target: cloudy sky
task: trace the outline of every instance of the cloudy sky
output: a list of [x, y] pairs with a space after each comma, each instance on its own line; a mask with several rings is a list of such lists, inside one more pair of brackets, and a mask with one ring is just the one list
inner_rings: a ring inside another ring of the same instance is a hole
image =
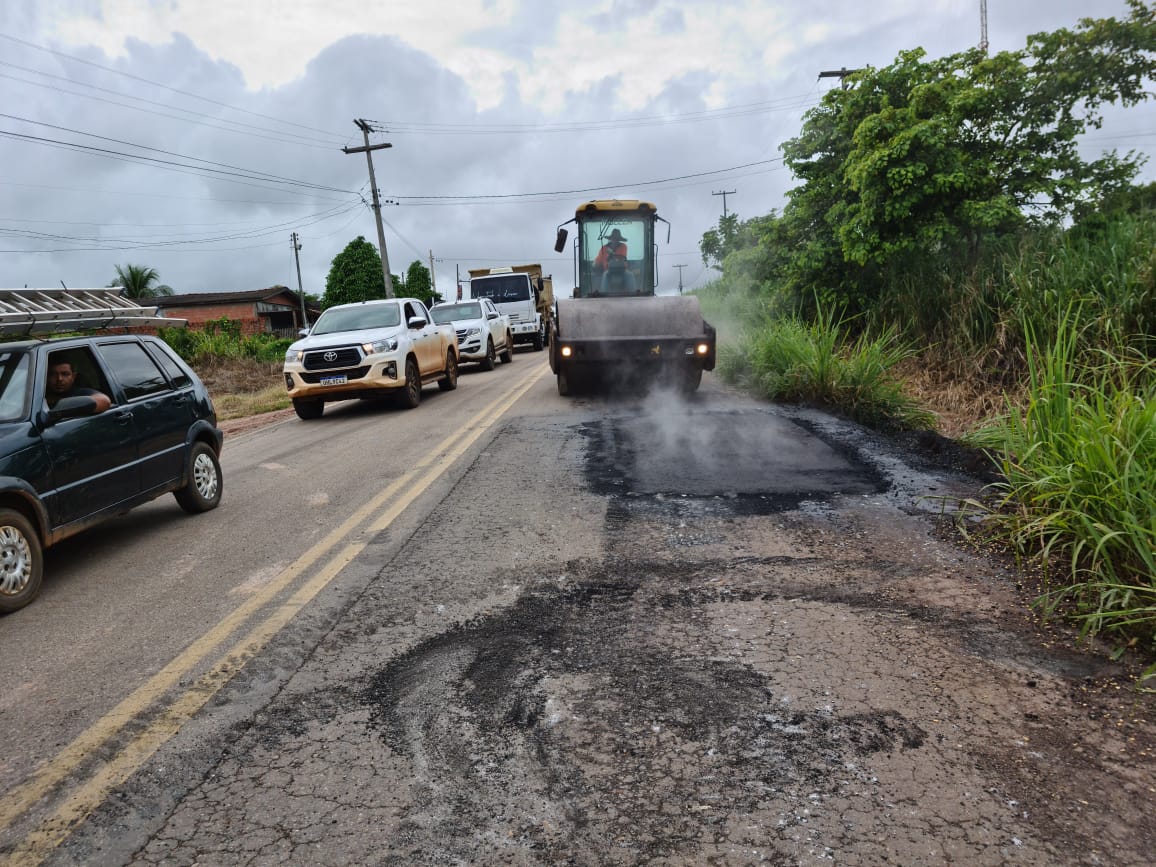
[[[819, 72], [890, 63], [901, 50], [922, 46], [932, 57], [964, 50], [980, 41], [980, 0], [587, 0], [581, 3], [540, 0], [4, 0], [0, 5], [0, 287], [107, 286], [119, 264], [147, 265], [177, 292], [244, 290], [298, 283], [289, 236], [298, 233], [304, 291], [321, 294], [331, 259], [359, 234], [377, 244], [365, 155], [342, 152], [364, 143], [355, 118], [372, 122], [371, 143], [393, 145], [373, 153], [391, 271], [399, 274], [414, 260], [433, 261], [437, 289], [447, 296], [469, 268], [539, 261], [563, 288], [572, 284], [572, 263], [552, 250], [555, 230], [589, 197], [646, 198], [673, 224], [669, 244], [659, 245], [660, 293], [701, 285], [713, 276], [702, 264], [698, 243], [725, 208], [745, 219], [781, 207], [793, 180], [781, 163], [780, 144], [798, 133], [802, 114], [839, 81]], [[1125, 0], [988, 0], [990, 49], [1020, 49], [1029, 33], [1075, 25], [1082, 16], [1127, 15]], [[1156, 125], [1151, 105], [1114, 114], [1086, 147], [1156, 150]]]

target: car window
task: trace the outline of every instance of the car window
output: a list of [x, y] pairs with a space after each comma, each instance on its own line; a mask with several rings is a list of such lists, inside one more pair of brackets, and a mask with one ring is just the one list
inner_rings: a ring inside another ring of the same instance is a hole
[[26, 412], [30, 363], [30, 355], [25, 352], [0, 352], [0, 421], [8, 421], [23, 418]]
[[101, 355], [124, 390], [127, 398], [132, 399], [167, 390], [169, 386], [160, 369], [140, 344], [133, 342], [102, 344], [99, 349]]
[[54, 365], [66, 362], [70, 364], [75, 374], [74, 386], [79, 389], [94, 389], [108, 396], [115, 403], [115, 398], [90, 346], [74, 346], [51, 352], [47, 357], [47, 367], [50, 371]]
[[172, 355], [172, 350], [165, 344], [151, 344], [152, 353], [164, 372], [176, 388], [181, 388], [191, 383], [191, 377]]

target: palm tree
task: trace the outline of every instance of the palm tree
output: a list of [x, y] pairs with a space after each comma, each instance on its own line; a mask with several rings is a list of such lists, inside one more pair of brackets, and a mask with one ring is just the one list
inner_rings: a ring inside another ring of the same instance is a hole
[[121, 287], [123, 297], [134, 299], [142, 299], [161, 296], [169, 296], [173, 294], [172, 288], [164, 284], [153, 285], [159, 278], [158, 272], [150, 267], [135, 265], [122, 266], [118, 265], [114, 267], [118, 276], [109, 284], [109, 287]]

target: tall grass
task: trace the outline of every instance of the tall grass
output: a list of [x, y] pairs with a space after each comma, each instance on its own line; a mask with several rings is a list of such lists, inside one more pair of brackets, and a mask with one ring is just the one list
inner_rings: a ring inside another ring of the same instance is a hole
[[906, 336], [923, 344], [937, 346], [946, 359], [970, 375], [984, 376], [1005, 385], [1026, 373], [1028, 328], [1040, 344], [1051, 344], [1057, 336], [1055, 310], [1066, 310], [1079, 317], [1075, 323], [1080, 349], [1105, 348], [1120, 354], [1134, 348], [1154, 356], [1156, 343], [1156, 213], [1137, 214], [1117, 214], [1076, 230], [1045, 227], [989, 242], [976, 263], [950, 257], [904, 262], [891, 279], [891, 288], [872, 315], [873, 326], [896, 324]]
[[899, 340], [895, 328], [874, 336], [863, 334], [852, 338], [846, 324], [829, 311], [821, 311], [817, 319], [808, 323], [797, 317], [770, 319], [751, 326], [734, 342], [721, 345], [718, 366], [721, 377], [767, 399], [825, 407], [868, 425], [883, 428], [926, 428], [932, 425], [932, 416], [904, 393], [902, 385], [890, 371], [911, 352], [910, 347]]
[[994, 487], [999, 499], [990, 519], [1019, 554], [1037, 558], [1061, 572], [1049, 576], [1049, 590], [1039, 602], [1049, 609], [1070, 603], [1086, 634], [1106, 633], [1117, 639], [1119, 647], [1141, 643], [1156, 651], [1156, 366], [1136, 351], [1088, 350], [1088, 338], [1073, 324], [1078, 314], [1057, 318], [1050, 342], [1038, 342], [1030, 325], [1027, 329], [1028, 399], [1025, 407], [1015, 407], [973, 437], [975, 443], [996, 450], [1006, 480]]
[[220, 319], [206, 323], [204, 328], [161, 328], [159, 334], [184, 360], [194, 365], [203, 365], [224, 359], [249, 359], [269, 363], [281, 363], [292, 340], [269, 334], [242, 335], [239, 321]]

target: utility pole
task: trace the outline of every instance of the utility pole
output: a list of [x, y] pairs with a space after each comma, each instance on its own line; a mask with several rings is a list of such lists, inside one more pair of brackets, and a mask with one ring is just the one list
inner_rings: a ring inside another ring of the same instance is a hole
[[728, 191], [718, 191], [712, 192], [712, 195], [718, 196], [720, 194], [723, 198], [723, 217], [724, 219], [728, 216], [727, 207], [727, 202], [726, 197], [729, 195], [737, 194], [736, 190]]
[[355, 119], [354, 122], [363, 133], [365, 143], [364, 147], [356, 148], [342, 147], [343, 152], [347, 154], [365, 152], [367, 160], [372, 196], [372, 204], [375, 214], [383, 272], [385, 293], [388, 298], [394, 298], [394, 293], [383, 227], [379, 194], [375, 179], [371, 151], [393, 147], [389, 142], [370, 146], [368, 137], [371, 127], [370, 123], [363, 119]]
[[988, 54], [989, 45], [988, 38], [987, 15], [987, 4], [986, 0], [980, 0], [981, 36], [979, 47], [983, 52], [985, 56]]
[[841, 79], [841, 89], [847, 90], [846, 76], [862, 71], [860, 68], [850, 69], [843, 67], [839, 70], [820, 71], [818, 78], [837, 77]]
[[456, 301], [462, 301], [462, 282], [460, 276], [460, 264], [455, 263], [456, 292]]
[[297, 232], [293, 232], [291, 236], [291, 243], [294, 253], [299, 291], [299, 297], [301, 309], [302, 323], [302, 328], [308, 328], [309, 324], [307, 318], [305, 297], [303, 292], [299, 260], [298, 251], [303, 248], [299, 241]]
[[682, 269], [688, 266], [684, 264], [677, 265], [673, 265], [672, 267], [679, 269], [679, 283], [678, 287], [680, 296], [683, 294], [683, 276]]
[[429, 264], [431, 283], [431, 289], [432, 297], [436, 297], [436, 279], [434, 269], [434, 258], [432, 252], [432, 248], [429, 251]]

